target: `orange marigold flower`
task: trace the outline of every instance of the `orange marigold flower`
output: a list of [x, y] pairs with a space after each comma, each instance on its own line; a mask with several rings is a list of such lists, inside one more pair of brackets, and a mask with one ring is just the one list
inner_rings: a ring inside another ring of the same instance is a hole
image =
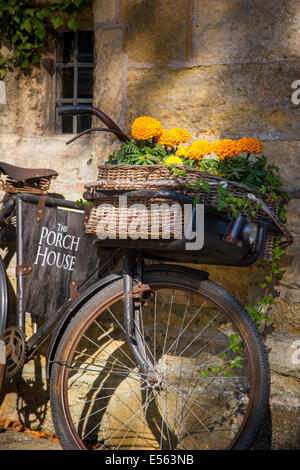
[[232, 158], [238, 156], [241, 152], [239, 141], [235, 141], [231, 139], [223, 139], [216, 141], [212, 144], [213, 152], [215, 152], [219, 157], [223, 159], [228, 158]]
[[187, 156], [192, 159], [198, 160], [208, 154], [212, 153], [212, 147], [211, 143], [206, 140], [202, 139], [201, 140], [195, 141], [189, 146]]
[[189, 141], [191, 137], [191, 134], [187, 131], [181, 128], [177, 128], [175, 127], [169, 130], [163, 130], [160, 136], [156, 139], [158, 143], [168, 146], [176, 146], [180, 144], [180, 143], [184, 143]]
[[262, 152], [264, 147], [262, 143], [259, 139], [255, 138], [250, 138], [244, 137], [239, 140], [240, 150], [241, 148], [241, 153], [245, 152], [247, 153], [258, 154]]
[[178, 136], [178, 139], [180, 139], [179, 143], [186, 143], [190, 141], [191, 137], [191, 136], [190, 132], [186, 130], [179, 127], [175, 127], [171, 129], [172, 133]]
[[146, 116], [142, 116], [134, 120], [132, 127], [132, 135], [135, 139], [146, 140], [152, 137], [158, 137], [162, 132], [162, 127], [160, 123], [157, 119], [150, 117]]

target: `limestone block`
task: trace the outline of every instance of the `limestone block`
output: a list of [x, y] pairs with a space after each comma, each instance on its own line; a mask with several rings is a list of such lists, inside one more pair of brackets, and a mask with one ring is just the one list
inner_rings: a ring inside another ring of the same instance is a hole
[[[281, 179], [283, 183], [283, 189], [288, 192], [294, 191], [300, 189], [300, 160], [299, 156], [300, 152], [300, 141], [286, 141], [277, 140], [273, 141], [264, 141], [264, 153], [270, 162], [278, 166]], [[299, 228], [300, 204], [300, 199], [292, 199], [287, 206], [288, 212], [289, 224], [293, 225], [293, 229]]]
[[[95, 61], [94, 84], [94, 105], [104, 111], [109, 117], [118, 122], [120, 117], [122, 102], [122, 88], [123, 84], [122, 80], [123, 58], [121, 53], [123, 41], [123, 32], [120, 28], [105, 30], [98, 28], [95, 32]], [[99, 120], [96, 121], [99, 125]]]
[[[265, 343], [269, 351], [269, 361], [271, 370], [279, 374], [300, 379], [300, 335], [291, 335], [271, 334], [266, 336]], [[300, 401], [300, 390], [298, 397]]]
[[5, 86], [5, 82], [2, 80], [0, 80], [0, 104], [6, 104], [6, 97]]
[[[0, 128], [15, 132], [21, 134], [48, 134], [52, 133], [54, 128], [53, 119], [54, 115], [53, 76], [43, 66], [38, 68], [34, 67], [26, 74], [20, 73], [18, 69], [8, 72], [4, 80], [6, 91], [6, 105], [0, 105]], [[42, 57], [41, 63], [47, 59], [53, 60], [53, 44], [51, 43], [48, 48], [47, 54]]]
[[298, 140], [300, 125], [299, 117], [300, 107], [295, 106], [291, 100], [291, 83], [298, 73], [298, 66], [296, 62], [288, 62], [283, 64], [274, 63], [266, 64], [205, 66], [186, 69], [150, 68], [146, 69], [130, 68], [128, 74], [127, 97], [128, 103], [127, 122], [131, 122], [137, 115], [152, 115], [162, 120], [162, 124], [166, 127], [177, 125], [185, 126], [192, 132], [193, 138], [206, 137], [210, 139], [220, 138], [239, 138], [245, 135], [259, 138], [263, 140]]
[[66, 136], [62, 135], [56, 135], [51, 137], [41, 136], [22, 136], [15, 134], [5, 133], [7, 134], [0, 134], [0, 145], [1, 159], [7, 162], [18, 166], [30, 168], [48, 168], [56, 170], [59, 174], [57, 178], [51, 182], [50, 192], [63, 195], [67, 199], [76, 200], [81, 198], [85, 183], [96, 178], [97, 170], [97, 164], [91, 154], [91, 145], [89, 136], [84, 137], [75, 143], [69, 146], [65, 144], [66, 140]]
[[270, 400], [272, 432], [272, 449], [299, 449], [300, 421], [300, 417], [299, 413], [300, 407], [299, 382], [297, 379], [283, 376], [276, 373], [271, 373], [271, 396]]
[[215, 0], [208, 2], [196, 0], [194, 4], [192, 27], [192, 57], [203, 63], [209, 64], [218, 63], [257, 62], [293, 57], [297, 57], [300, 44], [300, 38], [298, 32], [298, 27], [300, 15], [300, 8], [298, 0], [293, 0], [286, 3], [279, 0], [260, 0], [254, 2], [250, 0], [238, 2], [234, 0], [225, 1]]
[[188, 0], [159, 0], [154, 2], [150, 0], [122, 0], [120, 10], [122, 21], [128, 26], [126, 43], [129, 61], [148, 62], [165, 62], [187, 58], [190, 45], [190, 18], [189, 20], [191, 2]]
[[94, 0], [93, 3], [93, 16], [94, 22], [95, 24], [100, 23], [105, 23], [114, 21], [117, 14], [117, 4], [116, 0]]

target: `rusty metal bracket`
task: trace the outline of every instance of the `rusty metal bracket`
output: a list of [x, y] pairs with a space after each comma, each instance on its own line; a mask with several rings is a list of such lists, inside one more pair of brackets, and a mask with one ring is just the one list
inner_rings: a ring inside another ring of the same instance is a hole
[[42, 195], [39, 199], [38, 206], [37, 204], [36, 218], [36, 222], [39, 223], [42, 219], [45, 206], [45, 202], [46, 202], [47, 195]]
[[73, 280], [72, 279], [70, 286], [70, 298], [73, 303], [77, 298], [79, 295], [77, 288], [77, 281]]
[[24, 275], [31, 274], [33, 271], [33, 264], [24, 264], [22, 265], [17, 265], [16, 268], [16, 276], [20, 275]]

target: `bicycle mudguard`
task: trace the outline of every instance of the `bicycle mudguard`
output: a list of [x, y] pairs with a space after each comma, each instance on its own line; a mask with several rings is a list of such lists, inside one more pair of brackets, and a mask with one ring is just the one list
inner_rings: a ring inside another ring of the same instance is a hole
[[[119, 272], [109, 275], [95, 283], [79, 295], [77, 299], [67, 307], [58, 324], [53, 334], [48, 350], [46, 362], [46, 378], [49, 379], [51, 372], [51, 366], [60, 340], [64, 332], [71, 320], [83, 305], [95, 294], [113, 282], [122, 278], [122, 273]], [[148, 271], [167, 271], [171, 273], [178, 272], [183, 273], [188, 273], [197, 277], [200, 281], [208, 279], [209, 275], [207, 272], [191, 268], [185, 266], [162, 264], [146, 265], [144, 269]]]

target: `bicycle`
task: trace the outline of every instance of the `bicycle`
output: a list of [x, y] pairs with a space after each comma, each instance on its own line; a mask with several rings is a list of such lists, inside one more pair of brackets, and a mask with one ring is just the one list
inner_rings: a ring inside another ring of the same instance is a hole
[[[261, 336], [247, 311], [230, 293], [210, 280], [207, 272], [177, 264], [194, 261], [201, 262], [204, 253], [211, 256], [207, 264], [249, 265], [255, 262], [262, 252], [266, 234], [267, 221], [257, 221], [257, 235], [252, 243], [246, 242], [236, 252], [236, 246], [220, 239], [226, 231], [241, 239], [232, 218], [218, 219], [218, 226], [214, 225], [216, 214], [206, 209], [208, 244], [202, 253], [178, 257], [178, 246], [183, 248], [183, 241], [173, 247], [156, 240], [146, 248], [137, 241], [119, 243], [98, 240], [84, 232], [88, 211], [74, 202], [51, 197], [47, 193], [49, 180], [58, 174], [52, 170], [27, 170], [0, 163], [1, 173], [8, 175], [7, 192], [0, 217], [0, 236], [2, 241], [16, 216], [17, 246], [17, 306], [15, 324], [7, 326], [8, 297], [6, 272], [1, 258], [0, 264], [1, 316], [0, 366], [1, 376], [11, 377], [34, 355], [45, 339], [52, 335], [47, 358], [47, 376], [50, 380], [50, 398], [53, 422], [63, 449], [144, 450], [249, 449], [262, 426], [268, 402], [270, 383], [267, 355]], [[88, 105], [62, 106], [58, 112], [70, 114], [93, 114], [99, 117], [108, 127], [88, 129], [72, 139], [96, 130], [113, 132], [122, 142], [128, 139], [118, 126], [100, 110]], [[43, 316], [44, 322], [29, 339], [25, 334], [25, 315], [27, 311]], [[191, 198], [173, 191], [156, 191], [153, 196], [190, 202]], [[227, 251], [220, 263], [220, 251], [214, 254], [212, 247], [216, 239]], [[117, 263], [123, 259], [123, 272], [116, 271]]]

